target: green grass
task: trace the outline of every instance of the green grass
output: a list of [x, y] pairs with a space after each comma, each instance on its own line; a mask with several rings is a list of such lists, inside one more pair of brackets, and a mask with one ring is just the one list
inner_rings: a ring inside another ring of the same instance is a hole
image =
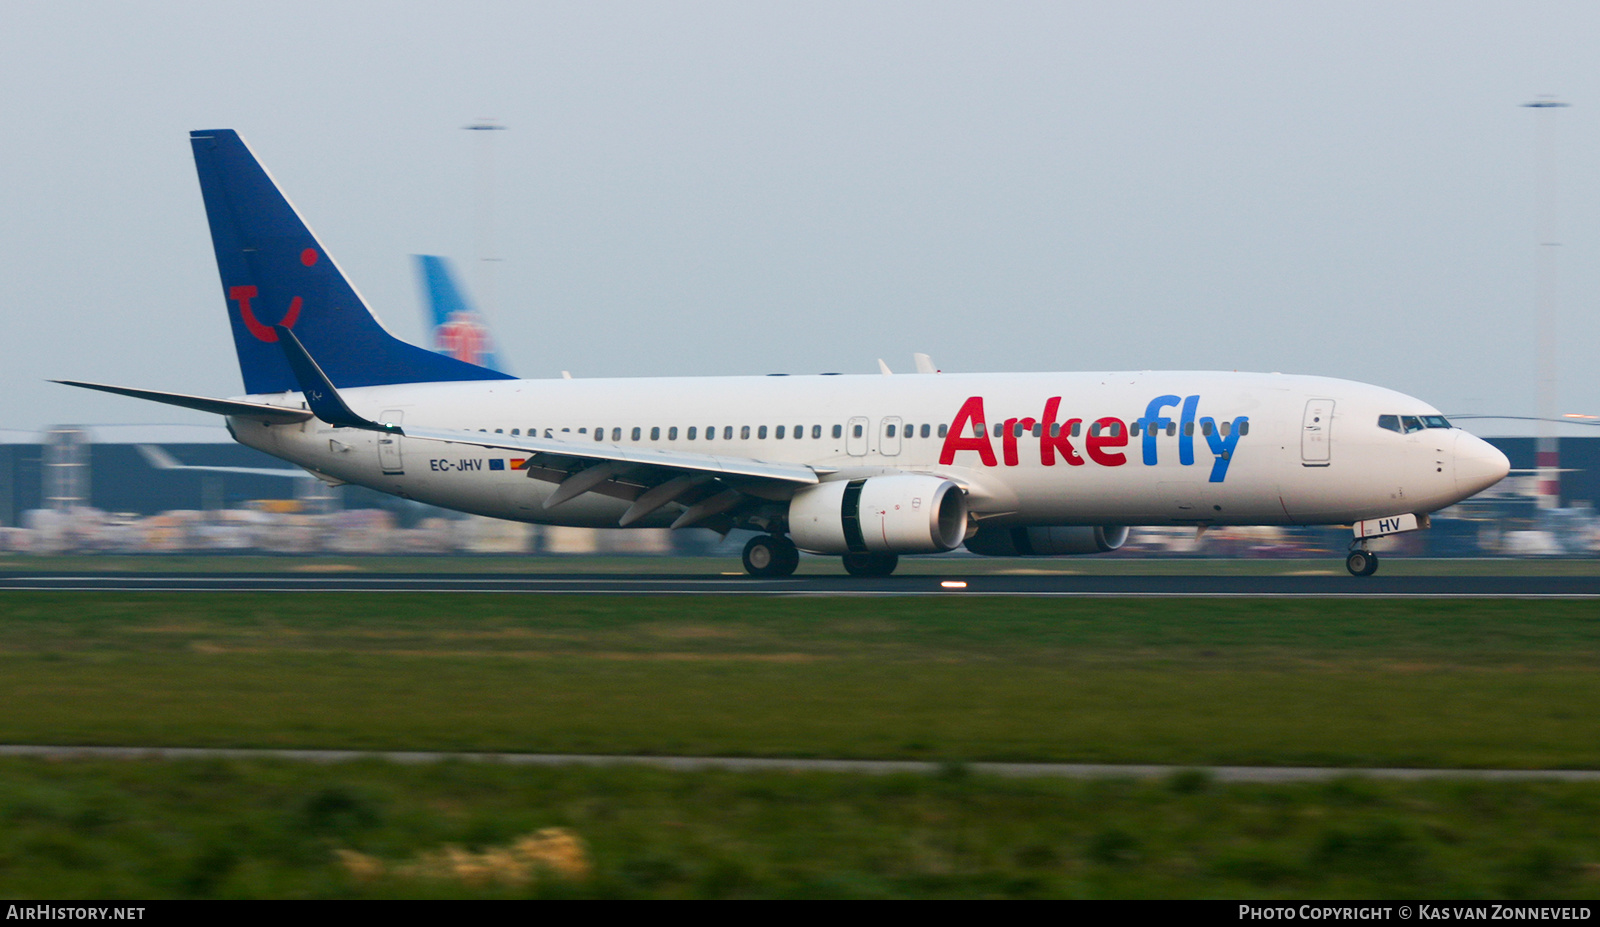
[[[364, 763], [57, 761], [0, 759], [0, 893], [15, 897], [1299, 897], [1584, 898], [1600, 890], [1600, 784], [1340, 781], [1322, 784], [1222, 785], [1190, 771], [1163, 782], [1004, 780], [972, 774], [961, 760], [1035, 760], [1145, 763], [1600, 768], [1600, 606], [1583, 601], [1081, 600], [975, 597], [896, 599], [315, 594], [7, 593], [0, 596], [0, 742], [867, 757], [948, 761], [945, 774], [883, 776]], [[594, 871], [585, 879], [478, 885], [395, 871], [449, 845], [485, 852], [547, 826], [570, 829], [588, 845]], [[336, 850], [357, 851], [388, 865], [387, 875], [362, 881], [338, 864]]]
[[11, 593], [0, 598], [0, 742], [798, 756], [1135, 763], [1554, 768], [1600, 768], [1600, 606], [1585, 602], [1263, 600], [771, 599], [325, 594], [296, 595]]
[[[1221, 785], [1191, 773], [1160, 782], [989, 779], [953, 768], [942, 776], [668, 772], [645, 769], [545, 769], [459, 764], [405, 767], [371, 762], [322, 766], [266, 762], [0, 761], [0, 895], [40, 898], [307, 897], [843, 897], [1586, 898], [1600, 890], [1600, 784], [1340, 781], [1306, 785]], [[402, 864], [450, 845], [481, 852], [547, 827], [561, 827], [584, 841], [592, 868], [587, 877], [510, 885], [391, 874]], [[354, 850], [386, 863], [390, 874], [363, 881], [338, 864], [338, 850]]]

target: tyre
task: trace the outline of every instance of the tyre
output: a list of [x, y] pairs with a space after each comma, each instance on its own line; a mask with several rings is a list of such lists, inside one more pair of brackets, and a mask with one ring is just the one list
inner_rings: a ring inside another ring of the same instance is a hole
[[1365, 576], [1369, 575], [1376, 570], [1376, 557], [1367, 551], [1355, 550], [1349, 553], [1346, 563], [1347, 569], [1353, 576]]
[[894, 554], [853, 553], [844, 555], [842, 564], [850, 575], [861, 577], [881, 577], [890, 575], [898, 565], [898, 556]]
[[794, 544], [786, 537], [770, 535], [757, 535], [747, 542], [742, 555], [744, 570], [754, 577], [779, 577], [792, 575], [797, 567], [799, 556]]

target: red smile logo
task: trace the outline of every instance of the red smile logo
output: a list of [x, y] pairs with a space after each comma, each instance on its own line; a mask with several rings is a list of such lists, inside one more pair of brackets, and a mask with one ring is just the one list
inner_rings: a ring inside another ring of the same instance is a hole
[[[258, 287], [251, 285], [231, 287], [228, 292], [228, 299], [238, 301], [243, 322], [254, 337], [263, 342], [276, 342], [280, 339], [272, 327], [261, 323], [257, 318], [251, 305], [251, 300], [258, 295]], [[302, 297], [295, 296], [278, 324], [286, 328], [292, 328], [298, 319], [303, 305]], [[300, 255], [301, 263], [309, 268], [317, 262], [318, 254], [314, 249], [307, 248]]]

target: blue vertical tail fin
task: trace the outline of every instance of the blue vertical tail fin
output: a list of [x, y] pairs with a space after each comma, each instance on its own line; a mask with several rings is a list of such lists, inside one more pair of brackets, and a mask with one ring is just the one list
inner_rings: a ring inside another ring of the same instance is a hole
[[505, 374], [510, 372], [499, 358], [497, 347], [484, 316], [475, 310], [459, 286], [448, 261], [441, 257], [430, 255], [413, 255], [418, 274], [430, 308], [433, 351]]
[[344, 388], [401, 383], [501, 379], [509, 376], [401, 341], [385, 330], [234, 130], [192, 131], [191, 142], [246, 392], [259, 395], [300, 389], [280, 345], [275, 325], [291, 329], [337, 387]]

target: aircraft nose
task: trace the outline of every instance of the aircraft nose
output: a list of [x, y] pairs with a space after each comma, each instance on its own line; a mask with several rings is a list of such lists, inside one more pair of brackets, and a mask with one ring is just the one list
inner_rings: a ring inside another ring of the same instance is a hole
[[1455, 478], [1459, 492], [1465, 498], [1489, 488], [1506, 476], [1510, 469], [1509, 460], [1501, 451], [1480, 438], [1463, 432], [1458, 435], [1455, 448], [1454, 461]]

